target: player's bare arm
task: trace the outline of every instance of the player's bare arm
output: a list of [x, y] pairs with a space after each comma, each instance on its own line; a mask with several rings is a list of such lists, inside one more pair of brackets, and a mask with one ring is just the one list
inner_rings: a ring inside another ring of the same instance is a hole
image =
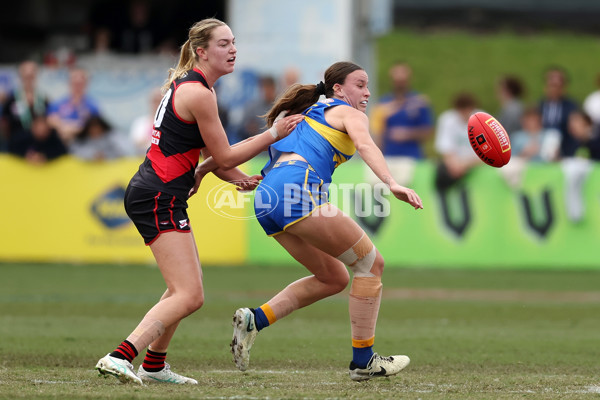
[[[236, 185], [238, 190], [245, 191], [254, 190], [263, 178], [261, 175], [257, 175], [249, 176], [237, 168], [235, 168], [228, 170], [221, 170], [217, 165], [214, 159], [210, 154], [209, 150], [205, 148], [201, 150], [204, 161], [199, 164], [196, 168], [194, 177], [195, 179], [195, 183], [188, 193], [188, 198], [196, 194], [203, 179], [208, 173], [212, 172], [220, 179]], [[250, 137], [243, 142], [250, 140], [254, 137]], [[233, 145], [236, 146], [242, 143], [242, 142]]]
[[[218, 167], [211, 154], [208, 149], [205, 148], [201, 150], [201, 152], [204, 160], [196, 169], [200, 174], [205, 175], [209, 172], [211, 172], [220, 179], [228, 182], [241, 181], [247, 179], [249, 176], [242, 171], [237, 167], [232, 169], [224, 170]], [[208, 161], [206, 165], [202, 166], [206, 161]]]
[[356, 149], [360, 156], [382, 182], [386, 183], [390, 188], [395, 197], [408, 203], [416, 209], [423, 208], [422, 202], [419, 196], [411, 189], [399, 185], [393, 178], [386, 163], [382, 153], [373, 140], [368, 129], [369, 123], [367, 115], [360, 111], [349, 107], [337, 107], [341, 116], [340, 120], [342, 127], [348, 134], [352, 140]]
[[219, 118], [215, 93], [197, 85], [190, 85], [190, 88], [181, 87], [176, 96], [176, 109], [178, 100], [177, 96], [185, 104], [188, 111], [196, 121], [209, 151], [220, 169], [224, 170], [231, 169], [257, 155], [278, 139], [288, 135], [303, 117], [297, 115], [284, 118], [277, 124], [275, 137], [269, 130], [257, 135], [254, 140], [246, 142], [239, 146], [231, 147], [229, 143], [224, 129]]

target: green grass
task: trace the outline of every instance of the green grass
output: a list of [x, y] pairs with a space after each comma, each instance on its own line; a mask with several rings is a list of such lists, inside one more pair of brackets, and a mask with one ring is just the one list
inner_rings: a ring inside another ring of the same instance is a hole
[[181, 324], [168, 355], [174, 369], [199, 380], [199, 387], [150, 386], [142, 388], [99, 377], [93, 369], [96, 361], [124, 339], [165, 288], [157, 268], [145, 266], [0, 264], [0, 399], [246, 399], [346, 398], [361, 399], [416, 398], [431, 399], [571, 399], [600, 397], [600, 311], [599, 272], [573, 271], [501, 271], [388, 269], [384, 276], [384, 297], [377, 330], [376, 351], [386, 355], [399, 352], [411, 356], [412, 364], [398, 376], [359, 384], [348, 380], [346, 369], [351, 357], [346, 292], [301, 310], [260, 333], [253, 349], [251, 367], [245, 374], [234, 369], [228, 346], [231, 336], [230, 316], [238, 306], [258, 306], [288, 283], [306, 274], [303, 268], [205, 267], [206, 306]]

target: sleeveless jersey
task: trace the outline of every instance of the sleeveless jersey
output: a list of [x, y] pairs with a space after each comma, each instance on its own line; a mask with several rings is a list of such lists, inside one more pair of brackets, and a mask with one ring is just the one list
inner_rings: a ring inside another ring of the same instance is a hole
[[174, 99], [176, 90], [183, 84], [192, 83], [200, 83], [210, 89], [201, 71], [195, 68], [186, 73], [182, 78], [174, 80], [161, 102], [155, 115], [151, 143], [145, 159], [130, 182], [134, 186], [171, 194], [186, 202], [189, 191], [194, 184], [194, 172], [199, 160], [201, 150], [205, 145], [196, 121], [186, 121], [179, 116], [174, 108]]
[[328, 98], [316, 103], [303, 112], [305, 118], [295, 129], [291, 134], [275, 143], [269, 147], [270, 160], [261, 172], [264, 177], [272, 169], [274, 162], [282, 152], [292, 152], [300, 155], [308, 162], [324, 182], [330, 183], [335, 168], [351, 158], [356, 150], [352, 141], [347, 133], [335, 129], [326, 122], [324, 113], [328, 108], [336, 106], [349, 106], [349, 104], [339, 99]]

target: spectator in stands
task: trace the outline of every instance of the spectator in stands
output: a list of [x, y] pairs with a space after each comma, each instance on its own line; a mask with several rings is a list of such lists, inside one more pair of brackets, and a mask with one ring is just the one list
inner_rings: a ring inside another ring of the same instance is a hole
[[83, 129], [76, 137], [69, 147], [70, 153], [79, 158], [89, 161], [100, 161], [113, 159], [129, 155], [128, 146], [117, 132], [113, 131], [111, 126], [100, 115], [90, 117]]
[[111, 44], [113, 33], [108, 27], [100, 26], [95, 28], [91, 34], [91, 38], [92, 47], [91, 52], [81, 58], [84, 60], [89, 59], [92, 64], [100, 68], [110, 67], [110, 66], [114, 59], [114, 55]]
[[542, 117], [538, 107], [530, 107], [524, 111], [521, 119], [523, 128], [524, 129], [514, 132], [511, 139], [512, 157], [519, 157], [531, 161], [541, 161], [548, 162], [557, 161], [558, 157], [561, 137], [559, 131], [553, 128], [544, 128], [542, 122]]
[[559, 67], [551, 67], [546, 71], [545, 78], [545, 95], [540, 102], [540, 109], [542, 114], [543, 126], [546, 128], [556, 128], [561, 134], [560, 157], [567, 157], [573, 156], [576, 146], [576, 140], [569, 134], [568, 125], [569, 114], [577, 109], [577, 104], [566, 95], [566, 88], [568, 81], [567, 75], [565, 70]]
[[108, 28], [104, 27], [99, 27], [94, 31], [93, 42], [93, 52], [97, 54], [107, 54], [111, 52], [111, 40], [112, 36], [111, 32]]
[[477, 99], [470, 93], [464, 92], [455, 96], [452, 108], [440, 114], [437, 124], [435, 140], [435, 149], [441, 157], [441, 161], [436, 172], [436, 188], [441, 191], [445, 191], [447, 189], [464, 176], [475, 166], [481, 162], [473, 150], [468, 140], [467, 132], [468, 130], [467, 126], [469, 117], [477, 111]]
[[55, 102], [51, 103], [48, 111], [50, 124], [58, 133], [61, 138], [65, 143], [70, 144], [77, 134], [81, 132], [89, 118], [100, 115], [99, 108], [95, 101], [87, 93], [88, 79], [88, 75], [87, 71], [81, 68], [72, 68], [69, 73], [69, 85], [70, 93], [64, 97]]
[[396, 63], [390, 68], [389, 73], [392, 83], [392, 93], [383, 97], [375, 108], [371, 118], [377, 119], [372, 124], [372, 132], [384, 155], [389, 156], [404, 156], [418, 159], [423, 158], [423, 152], [421, 146], [423, 141], [431, 136], [433, 129], [433, 117], [430, 105], [426, 98], [415, 91], [411, 87], [412, 70], [407, 63]]
[[568, 123], [570, 131], [576, 143], [574, 156], [566, 158], [562, 161], [562, 168], [565, 178], [565, 201], [567, 217], [573, 222], [578, 222], [582, 220], [585, 215], [585, 205], [583, 193], [583, 186], [589, 174], [592, 170], [592, 164], [600, 161], [600, 133], [597, 127], [594, 127], [591, 117], [583, 111], [575, 111], [570, 114]]
[[264, 76], [259, 79], [260, 93], [260, 97], [257, 99], [248, 103], [244, 109], [244, 113], [242, 121], [241, 138], [242, 140], [254, 135], [267, 125], [262, 116], [270, 109], [277, 96], [276, 80], [271, 76]]
[[591, 118], [595, 125], [600, 126], [600, 72], [596, 78], [597, 90], [588, 95], [584, 101], [583, 106], [584, 110]]
[[526, 109], [523, 113], [521, 121], [523, 129], [516, 132], [512, 133], [511, 140], [512, 156], [510, 162], [501, 169], [501, 173], [511, 188], [520, 188], [523, 177], [523, 173], [529, 161], [536, 162], [552, 162], [558, 160], [560, 147], [561, 136], [559, 131], [553, 128], [544, 128], [542, 122], [542, 117], [538, 107], [534, 106]]
[[521, 80], [517, 76], [506, 75], [499, 79], [498, 86], [498, 96], [501, 103], [501, 108], [498, 114], [498, 119], [510, 136], [515, 132], [521, 129], [521, 117], [523, 113], [523, 106], [522, 99], [524, 92], [524, 88]]
[[160, 88], [155, 88], [150, 92], [149, 105], [149, 109], [147, 113], [136, 118], [133, 122], [130, 128], [129, 137], [134, 146], [135, 154], [140, 155], [144, 155], [150, 145], [152, 134], [155, 115], [162, 98], [162, 94]]
[[296, 83], [299, 83], [300, 79], [300, 72], [295, 66], [290, 66], [285, 69], [282, 78], [281, 87], [279, 92], [282, 93], [286, 91], [290, 86]]
[[160, 41], [159, 34], [159, 25], [155, 19], [153, 13], [149, 0], [130, 0], [127, 11], [127, 19], [123, 24], [117, 36], [117, 47], [119, 51], [127, 53], [149, 53], [154, 51], [158, 46]]
[[13, 142], [10, 151], [14, 155], [25, 158], [29, 162], [33, 164], [43, 164], [68, 153], [67, 148], [60, 138], [55, 130], [49, 126], [46, 116], [42, 115], [36, 115], [30, 123], [30, 128], [24, 131]]
[[588, 159], [594, 161], [600, 161], [600, 127], [595, 127], [592, 119], [585, 111], [575, 111], [570, 114], [569, 119], [569, 128], [572, 135], [575, 138], [577, 145], [575, 152], [576, 157]]
[[424, 158], [423, 143], [433, 134], [433, 113], [427, 98], [411, 88], [412, 69], [406, 62], [397, 62], [389, 70], [389, 74], [392, 84], [392, 93], [383, 96], [380, 101], [374, 108], [370, 115], [371, 129], [374, 139], [382, 151], [394, 177], [402, 185], [411, 184], [415, 161]]
[[0, 130], [5, 137], [7, 144], [7, 151], [13, 153], [18, 153], [19, 149], [12, 146], [16, 146], [20, 148], [21, 144], [26, 138], [30, 137], [30, 133], [34, 119], [39, 116], [45, 117], [48, 109], [48, 101], [45, 95], [43, 95], [37, 87], [38, 65], [35, 61], [24, 61], [19, 65], [18, 70], [19, 81], [17, 86], [13, 92], [9, 95], [2, 109]]
[[[435, 173], [435, 185], [445, 226], [459, 238], [464, 234], [471, 221], [470, 201], [463, 179], [469, 172], [473, 168], [481, 163], [471, 146], [468, 139], [468, 118], [477, 111], [477, 100], [473, 94], [464, 91], [453, 98], [453, 107], [440, 115], [437, 122], [435, 142], [435, 148], [441, 158]], [[456, 206], [462, 211], [462, 218], [457, 218], [451, 209], [449, 198], [457, 196], [460, 206]]]

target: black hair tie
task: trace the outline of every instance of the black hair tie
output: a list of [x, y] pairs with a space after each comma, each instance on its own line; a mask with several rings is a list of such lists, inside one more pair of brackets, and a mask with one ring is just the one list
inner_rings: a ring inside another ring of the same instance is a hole
[[325, 95], [326, 91], [325, 89], [325, 85], [321, 80], [316, 86], [316, 90], [317, 94], [321, 95]]

